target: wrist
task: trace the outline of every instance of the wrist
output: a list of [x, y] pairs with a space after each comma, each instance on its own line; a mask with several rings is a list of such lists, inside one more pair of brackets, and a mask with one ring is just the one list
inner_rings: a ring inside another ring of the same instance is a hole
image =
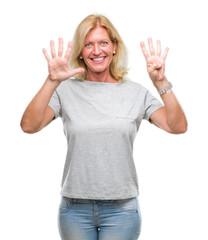
[[162, 80], [158, 80], [158, 81], [154, 83], [154, 85], [158, 91], [165, 88], [169, 85], [169, 82], [166, 77]]
[[56, 89], [59, 85], [60, 85], [61, 81], [55, 80], [51, 80], [49, 76], [48, 76], [45, 82], [45, 84], [51, 87]]
[[158, 90], [159, 95], [162, 95], [166, 93], [170, 90], [171, 90], [173, 86], [172, 85], [170, 82], [169, 83], [165, 88]]

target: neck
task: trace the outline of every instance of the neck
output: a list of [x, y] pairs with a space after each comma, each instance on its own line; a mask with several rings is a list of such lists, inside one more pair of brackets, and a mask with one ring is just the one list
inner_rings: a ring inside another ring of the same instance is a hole
[[110, 74], [109, 71], [110, 70], [103, 72], [94, 72], [88, 71], [86, 78], [86, 80], [98, 82], [110, 82], [115, 83], [115, 82], [117, 83], [118, 81], [114, 79], [113, 78]]

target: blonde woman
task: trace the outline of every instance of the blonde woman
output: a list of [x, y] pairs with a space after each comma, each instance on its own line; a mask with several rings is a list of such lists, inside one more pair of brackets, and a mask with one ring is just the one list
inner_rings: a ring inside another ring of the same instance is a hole
[[44, 55], [48, 63], [49, 74], [43, 86], [27, 107], [21, 121], [21, 126], [24, 132], [31, 133], [38, 132], [58, 116], [62, 118], [68, 146], [62, 181], [61, 202], [59, 207], [58, 220], [59, 230], [62, 240], [135, 240], [139, 238], [141, 226], [141, 218], [138, 197], [138, 181], [133, 156], [133, 142], [143, 118], [168, 132], [177, 134], [186, 132], [187, 126], [185, 115], [173, 93], [172, 88], [165, 75], [165, 61], [168, 51], [167, 47], [161, 57], [160, 40], [155, 51], [151, 37], [148, 41], [149, 53], [142, 41], [141, 48], [147, 63], [147, 68], [150, 78], [161, 96], [163, 104], [158, 100], [146, 89], [137, 83], [126, 79], [127, 69], [127, 56], [126, 49], [122, 40], [112, 23], [105, 17], [101, 15], [89, 15], [78, 25], [72, 45], [70, 41], [63, 57], [63, 38], [59, 39], [58, 51], [55, 50], [54, 41], [50, 41], [51, 51], [51, 57], [44, 48], [43, 51]]

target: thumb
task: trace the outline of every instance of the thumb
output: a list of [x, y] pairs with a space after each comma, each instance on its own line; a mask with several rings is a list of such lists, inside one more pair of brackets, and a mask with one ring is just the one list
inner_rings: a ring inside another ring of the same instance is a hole
[[152, 72], [156, 70], [159, 70], [162, 66], [163, 65], [158, 63], [154, 63], [153, 64], [149, 64], [147, 65], [148, 69], [148, 72]]
[[71, 76], [72, 76], [86, 72], [85, 71], [85, 69], [83, 68], [78, 68], [70, 71]]
[[155, 69], [160, 69], [162, 66], [162, 64], [155, 64]]

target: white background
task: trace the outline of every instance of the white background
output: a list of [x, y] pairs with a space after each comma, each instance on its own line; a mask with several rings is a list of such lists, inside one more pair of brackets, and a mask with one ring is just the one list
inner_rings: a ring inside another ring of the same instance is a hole
[[59, 0], [31, 1], [21, 0], [17, 1], [9, 0], [1, 3], [0, 10], [1, 35], [0, 53], [1, 95], [0, 93], [1, 115], [0, 134], [1, 138], [0, 165], [0, 189], [1, 193], [0, 204], [0, 239], [9, 240], [13, 239], [32, 240], [60, 239], [57, 226], [57, 213], [60, 196], [60, 185], [65, 158], [66, 148], [66, 142], [63, 132], [61, 119], [56, 120], [40, 132], [32, 135], [23, 133], [19, 125], [23, 112], [30, 101], [45, 81], [47, 74], [47, 65], [42, 52], [43, 47], [49, 48], [49, 41], [53, 39], [57, 41], [58, 37], [63, 37], [66, 42], [72, 39], [75, 28], [83, 18], [92, 13], [98, 12], [107, 16], [118, 30], [129, 50], [129, 77], [134, 81], [140, 83], [151, 91], [153, 95], [158, 96], [147, 74], [145, 63], [139, 44], [143, 39], [147, 44], [147, 39], [150, 35], [154, 41], [161, 39], [163, 48], [167, 45], [170, 49], [166, 63], [166, 75], [173, 85], [174, 91], [186, 114], [189, 125], [188, 132], [181, 135], [171, 135], [144, 121], [136, 138], [134, 148], [134, 155], [140, 186], [140, 204], [143, 222], [140, 240], [156, 239], [161, 240], [208, 239], [207, 224], [208, 204], [207, 184], [208, 180], [207, 171], [207, 95], [207, 56], [208, 52], [207, 21], [208, 23], [206, 1], [178, 0], [172, 1], [168, 0], [118, 1], [107, 0], [103, 1], [91, 0], [81, 1]]

